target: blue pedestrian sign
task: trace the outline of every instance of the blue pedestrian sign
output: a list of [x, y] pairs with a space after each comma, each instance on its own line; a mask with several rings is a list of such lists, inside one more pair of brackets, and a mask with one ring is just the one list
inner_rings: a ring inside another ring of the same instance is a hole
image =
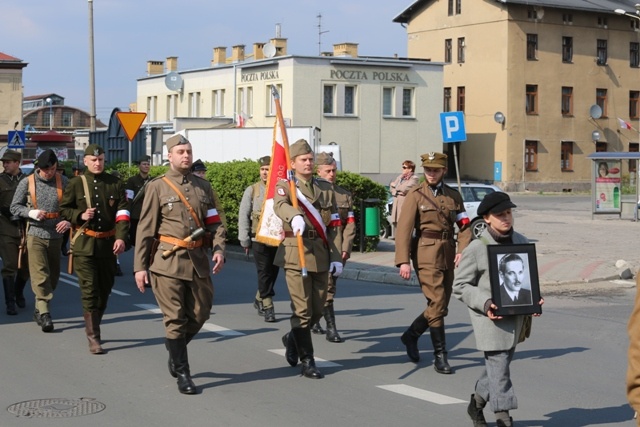
[[13, 149], [18, 149], [25, 148], [25, 144], [26, 138], [25, 131], [8, 131], [8, 148]]
[[446, 112], [440, 113], [440, 119], [443, 142], [448, 143], [462, 142], [467, 140], [465, 126], [464, 113], [460, 111], [454, 112]]

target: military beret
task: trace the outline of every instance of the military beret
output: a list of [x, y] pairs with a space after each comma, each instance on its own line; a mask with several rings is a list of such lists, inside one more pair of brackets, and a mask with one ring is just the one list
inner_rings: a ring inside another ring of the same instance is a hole
[[298, 156], [313, 153], [313, 151], [307, 141], [303, 139], [298, 139], [295, 143], [291, 145], [289, 151], [291, 160]]
[[23, 155], [19, 152], [11, 150], [6, 150], [2, 157], [1, 159], [0, 157], [0, 161], [21, 161]]
[[259, 159], [258, 162], [261, 167], [266, 166], [270, 166], [271, 161], [271, 157], [269, 156], [264, 156]]
[[496, 214], [504, 211], [508, 209], [517, 207], [510, 199], [509, 195], [507, 193], [496, 191], [497, 192], [490, 193], [485, 196], [481, 202], [477, 210], [477, 214], [481, 216], [491, 213]]
[[84, 154], [86, 156], [98, 156], [105, 153], [104, 149], [99, 145], [97, 144], [90, 144], [90, 145], [86, 147]]
[[199, 159], [192, 164], [191, 170], [192, 172], [199, 171], [205, 171], [207, 170], [205, 164]]
[[52, 149], [47, 149], [41, 153], [38, 157], [36, 161], [37, 167], [41, 169], [45, 168], [49, 168], [59, 162], [55, 154]]
[[188, 139], [182, 135], [180, 134], [176, 134], [168, 139], [165, 143], [167, 148], [167, 151], [171, 151], [172, 148], [177, 145], [189, 144], [190, 143]]
[[315, 161], [316, 165], [331, 165], [336, 161], [333, 157], [333, 153], [322, 152], [318, 154], [317, 153], [316, 159]]
[[421, 155], [422, 165], [423, 167], [436, 168], [447, 168], [447, 155], [441, 153], [433, 152]]
[[150, 156], [146, 155], [142, 155], [137, 161], [138, 165], [139, 164], [143, 162], [150, 162]]

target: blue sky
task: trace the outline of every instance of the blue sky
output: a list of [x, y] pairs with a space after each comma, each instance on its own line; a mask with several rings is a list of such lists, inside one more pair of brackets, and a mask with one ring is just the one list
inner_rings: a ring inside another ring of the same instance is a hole
[[[406, 29], [391, 20], [409, 5], [412, 1], [396, 2], [377, 0], [269, 0], [238, 0], [234, 1], [214, 0], [93, 0], [97, 115], [103, 122], [107, 120], [113, 108], [127, 109], [136, 96], [136, 79], [146, 76], [146, 61], [151, 60], [164, 60], [169, 56], [178, 56], [179, 70], [209, 67], [214, 46], [227, 46], [229, 56], [233, 45], [244, 44], [246, 53], [251, 53], [253, 42], [266, 42], [275, 36], [276, 24], [281, 24], [281, 36], [288, 39], [288, 54], [318, 55], [318, 14], [322, 15], [322, 51], [331, 51], [334, 43], [350, 42], [359, 43], [359, 55], [384, 56], [407, 56]], [[2, 21], [0, 25], [0, 52], [16, 57], [30, 64], [23, 70], [24, 96], [56, 93], [66, 98], [65, 104], [89, 111], [89, 8], [87, 0], [3, 0], [2, 5]]]

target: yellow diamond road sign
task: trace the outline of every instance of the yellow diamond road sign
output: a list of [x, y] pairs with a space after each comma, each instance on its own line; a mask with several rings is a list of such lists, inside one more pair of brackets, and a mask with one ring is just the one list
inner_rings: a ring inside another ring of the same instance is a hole
[[129, 141], [132, 142], [136, 135], [140, 127], [146, 118], [147, 114], [142, 112], [117, 112], [116, 115]]

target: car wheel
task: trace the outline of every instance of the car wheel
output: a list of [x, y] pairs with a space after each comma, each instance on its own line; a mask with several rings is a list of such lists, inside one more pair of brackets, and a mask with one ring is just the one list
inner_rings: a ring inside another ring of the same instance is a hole
[[472, 238], [475, 239], [479, 238], [487, 227], [487, 223], [485, 222], [483, 218], [478, 218], [472, 222], [471, 225]]

